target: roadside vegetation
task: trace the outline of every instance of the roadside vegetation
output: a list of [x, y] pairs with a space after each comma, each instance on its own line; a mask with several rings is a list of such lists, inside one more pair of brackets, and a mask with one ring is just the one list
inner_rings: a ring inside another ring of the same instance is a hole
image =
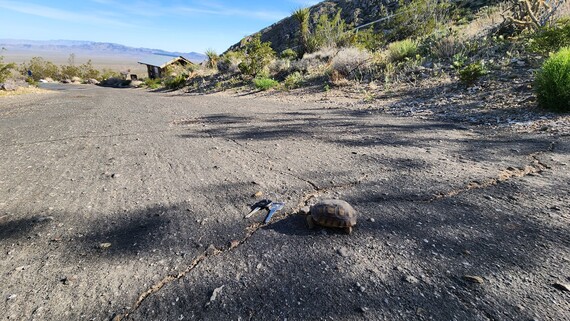
[[[297, 25], [293, 35], [295, 46], [276, 52], [270, 42], [264, 41], [259, 33], [242, 39], [240, 46], [221, 54], [209, 48], [206, 61], [199, 65], [169, 67], [162, 79], [143, 79], [135, 84], [152, 89], [163, 88], [170, 90], [184, 89], [190, 92], [213, 92], [234, 89], [267, 91], [272, 90], [289, 91], [304, 87], [316, 88], [326, 92], [333, 88], [374, 86], [390, 91], [394, 86], [401, 85], [413, 87], [425, 81], [442, 81], [455, 82], [459, 87], [467, 89], [495, 79], [512, 77], [520, 66], [535, 70], [533, 88], [540, 106], [550, 110], [568, 111], [568, 48], [570, 44], [570, 3], [565, 0], [542, 1], [530, 0], [483, 1], [484, 6], [470, 6], [468, 1], [436, 0], [401, 1], [395, 10], [380, 5], [378, 21], [360, 26], [344, 21], [341, 9], [334, 12], [311, 12], [311, 8], [301, 8], [292, 12], [291, 19]], [[58, 66], [37, 56], [19, 66], [0, 63], [0, 81], [14, 75], [26, 75], [27, 82], [34, 84], [43, 79], [79, 82], [99, 82], [120, 86], [132, 86], [132, 82], [109, 70], [95, 71], [90, 61], [80, 65], [75, 64], [75, 57], [71, 54], [67, 65]], [[375, 94], [361, 89], [363, 101], [374, 101]]]
[[[569, 2], [561, 0], [547, 2], [536, 0], [486, 1], [491, 4], [473, 9], [451, 0], [416, 0], [402, 2], [393, 13], [383, 6], [380, 10], [386, 19], [363, 28], [343, 21], [340, 9], [333, 14], [313, 12], [307, 7], [292, 12], [292, 18], [298, 27], [295, 36], [297, 46], [278, 52], [274, 51], [271, 43], [262, 41], [259, 34], [244, 38], [238, 48], [219, 55], [211, 50], [207, 53], [208, 61], [189, 74], [186, 83], [187, 91], [212, 92], [237, 88], [259, 90], [291, 90], [308, 86], [325, 90], [337, 87], [373, 84], [387, 90], [397, 84], [414, 85], [426, 79], [449, 79], [466, 88], [477, 86], [483, 81], [498, 77], [518, 64], [541, 71], [536, 74], [535, 91], [538, 96], [554, 94], [541, 89], [541, 83], [549, 89], [560, 87], [558, 92], [567, 93], [568, 88], [551, 78], [564, 71], [566, 50], [549, 59], [549, 56], [570, 45]], [[539, 97], [539, 105], [552, 109], [547, 101]], [[363, 99], [373, 100], [372, 95], [363, 91]], [[561, 96], [558, 100], [568, 99]]]

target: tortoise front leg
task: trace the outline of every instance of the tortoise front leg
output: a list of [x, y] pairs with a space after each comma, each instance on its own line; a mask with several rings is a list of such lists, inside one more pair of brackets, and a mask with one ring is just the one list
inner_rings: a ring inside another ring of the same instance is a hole
[[352, 232], [352, 228], [353, 230], [352, 226], [348, 226], [344, 228], [344, 230], [347, 234], [351, 234]]

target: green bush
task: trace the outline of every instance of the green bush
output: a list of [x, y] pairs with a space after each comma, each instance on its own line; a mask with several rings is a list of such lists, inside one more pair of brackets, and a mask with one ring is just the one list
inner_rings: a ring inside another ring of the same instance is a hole
[[256, 34], [246, 45], [244, 51], [245, 56], [242, 62], [238, 66], [240, 70], [243, 74], [251, 76], [255, 76], [264, 71], [269, 64], [271, 63], [275, 56], [275, 52], [271, 47], [271, 42], [261, 42], [261, 38], [260, 34]]
[[31, 60], [20, 65], [19, 71], [23, 74], [27, 74], [31, 70], [33, 80], [37, 82], [41, 79], [50, 78], [55, 79], [59, 79], [59, 69], [56, 65], [51, 62], [47, 61], [40, 57], [33, 57]]
[[548, 54], [550, 52], [555, 52], [563, 47], [570, 46], [570, 18], [564, 18], [557, 21], [554, 25], [543, 27], [531, 36], [529, 42], [529, 49], [532, 51], [544, 54]]
[[418, 52], [418, 44], [416, 41], [409, 39], [404, 39], [406, 40], [398, 41], [394, 42], [388, 45], [387, 50], [387, 55], [388, 61], [393, 62], [398, 62], [415, 57]]
[[60, 73], [59, 78], [64, 79], [71, 79], [75, 77], [80, 77], [81, 72], [79, 67], [72, 65], [62, 65], [60, 68]]
[[264, 91], [272, 88], [278, 86], [279, 82], [273, 79], [265, 77], [262, 77], [258, 78], [254, 78], [253, 82], [256, 88]]
[[101, 74], [97, 79], [101, 81], [102, 81], [113, 78], [120, 78], [121, 76], [122, 75], [118, 72], [114, 71], [110, 69], [103, 69], [102, 73]]
[[480, 77], [481, 77], [488, 73], [487, 69], [482, 61], [478, 61], [470, 64], [466, 66], [458, 71], [460, 81], [464, 84], [468, 86], [472, 85], [478, 81]]
[[331, 20], [327, 14], [321, 14], [316, 16], [315, 19], [317, 22], [315, 28], [309, 35], [307, 42], [307, 52], [311, 53], [326, 47], [341, 47], [346, 45], [350, 42], [352, 34], [346, 32], [347, 28], [346, 22], [341, 17], [341, 10], [338, 10], [334, 17]]
[[217, 65], [217, 69], [221, 72], [226, 73], [236, 73], [240, 71], [238, 67], [241, 62], [245, 59], [245, 54], [241, 51], [228, 51], [220, 57]]
[[419, 0], [411, 1], [399, 0], [399, 6], [395, 13], [395, 18], [390, 22], [388, 30], [390, 30], [387, 36], [391, 41], [409, 38], [418, 38], [430, 34], [434, 31], [447, 23], [451, 18], [455, 9], [450, 0]]
[[156, 79], [147, 78], [146, 80], [145, 78], [144, 85], [147, 87], [151, 89], [156, 89], [161, 87], [162, 86], [161, 79], [155, 78]]
[[382, 32], [376, 32], [373, 27], [369, 27], [368, 29], [360, 30], [352, 37], [354, 37], [353, 42], [355, 46], [373, 52], [378, 50], [385, 45], [385, 41]]
[[174, 90], [179, 89], [185, 86], [186, 85], [187, 75], [184, 74], [173, 77], [169, 77], [164, 80], [164, 85], [166, 88]]
[[82, 78], [85, 80], [92, 79], [98, 79], [100, 75], [100, 71], [95, 69], [92, 64], [92, 60], [88, 60], [87, 62], [79, 66], [80, 76]]
[[17, 66], [13, 63], [4, 64], [3, 61], [3, 56], [0, 56], [0, 83], [5, 82], [6, 80], [11, 74], [12, 69], [13, 69]]
[[539, 71], [537, 72], [534, 87], [536, 93], [539, 106], [546, 109], [561, 112], [570, 112], [570, 47], [564, 47], [547, 59], [544, 63]]
[[286, 89], [290, 90], [298, 87], [302, 84], [303, 80], [303, 75], [298, 71], [288, 75], [285, 79], [283, 83]]

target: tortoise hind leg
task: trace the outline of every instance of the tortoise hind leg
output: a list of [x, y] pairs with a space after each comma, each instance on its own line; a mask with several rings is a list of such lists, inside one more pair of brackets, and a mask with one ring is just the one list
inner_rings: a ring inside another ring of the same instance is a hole
[[309, 215], [311, 214], [307, 215], [306, 219], [307, 225], [309, 229], [313, 229], [315, 227], [315, 223], [311, 215]]
[[352, 226], [346, 226], [348, 227], [344, 227], [344, 231], [348, 234], [351, 234], [352, 232], [352, 228], [353, 230]]

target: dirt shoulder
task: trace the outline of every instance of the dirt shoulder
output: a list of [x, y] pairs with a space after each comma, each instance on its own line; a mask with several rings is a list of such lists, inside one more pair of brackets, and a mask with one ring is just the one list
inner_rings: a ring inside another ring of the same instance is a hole
[[[570, 282], [569, 208], [566, 201], [569, 190], [570, 140], [556, 131], [517, 132], [499, 127], [483, 127], [452, 121], [395, 116], [380, 111], [380, 97], [372, 109], [333, 100], [320, 102], [299, 94], [297, 98], [237, 96], [233, 94], [193, 95], [182, 93], [153, 93], [138, 89], [112, 89], [87, 86], [50, 95], [0, 99], [0, 142], [4, 156], [0, 164], [0, 273], [3, 319], [74, 320], [81, 319], [112, 320], [328, 319], [357, 320], [561, 320], [570, 318], [570, 297], [564, 286]], [[326, 198], [343, 198], [359, 211], [358, 225], [352, 235], [325, 228], [307, 229], [298, 208]], [[263, 213], [244, 220], [251, 204], [264, 196], [287, 204], [266, 226]]]

